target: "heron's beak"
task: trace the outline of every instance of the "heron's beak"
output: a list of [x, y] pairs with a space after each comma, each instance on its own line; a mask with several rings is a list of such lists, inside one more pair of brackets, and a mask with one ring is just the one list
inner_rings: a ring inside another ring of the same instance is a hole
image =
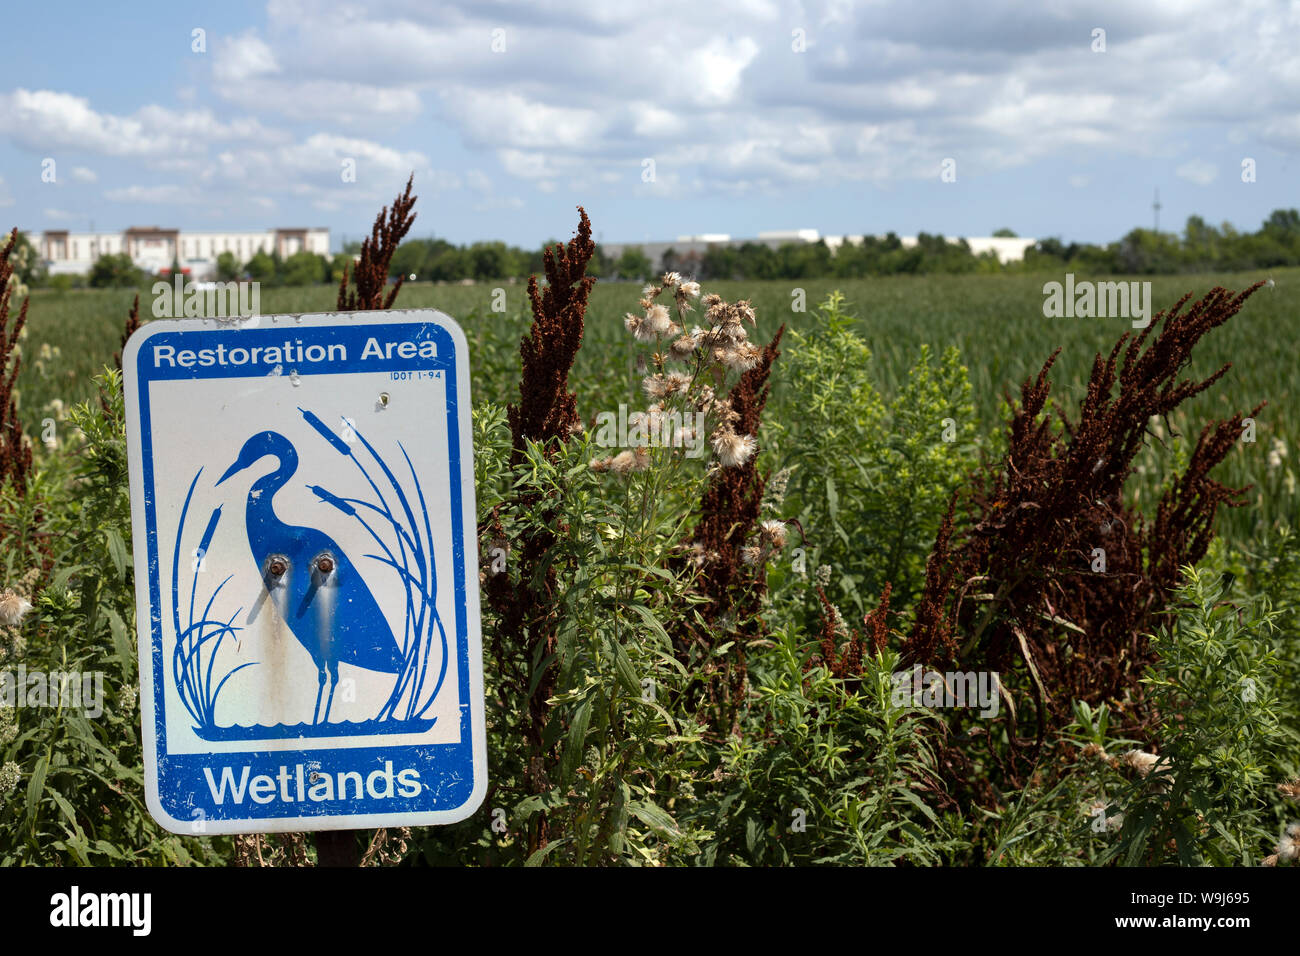
[[242, 454], [239, 459], [229, 467], [223, 475], [219, 478], [214, 487], [221, 485], [226, 480], [235, 474], [249, 466], [253, 462], [246, 460]]

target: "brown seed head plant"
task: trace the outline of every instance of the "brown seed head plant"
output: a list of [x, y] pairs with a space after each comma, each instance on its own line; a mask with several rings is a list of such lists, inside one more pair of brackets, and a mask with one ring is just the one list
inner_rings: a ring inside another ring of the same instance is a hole
[[1138, 334], [1124, 333], [1106, 357], [1097, 354], [1078, 414], [1071, 417], [1057, 405], [1047, 411], [1054, 352], [1034, 379], [1026, 381], [1012, 407], [1006, 455], [971, 482], [959, 522], [955, 495], [928, 561], [925, 585], [903, 653], [903, 663], [996, 671], [1010, 687], [1009, 673], [1017, 675], [1019, 696], [1032, 703], [1037, 733], [1022, 739], [1016, 725], [1017, 708], [1006, 708], [1011, 746], [1001, 763], [1008, 784], [1018, 785], [1038, 758], [1046, 734], [1067, 722], [1073, 700], [1110, 704], [1126, 730], [1137, 735], [1151, 723], [1140, 680], [1152, 657], [1148, 638], [1180, 578], [1179, 568], [1200, 561], [1210, 545], [1217, 508], [1239, 506], [1243, 489], [1229, 488], [1209, 476], [1242, 435], [1243, 414], [1205, 426], [1196, 441], [1185, 469], [1167, 486], [1150, 523], [1123, 499], [1123, 490], [1152, 421], [1215, 384], [1227, 371], [1228, 364], [1201, 381], [1178, 379], [1199, 340], [1237, 313], [1260, 283], [1236, 294], [1219, 287], [1184, 310], [1190, 293]]
[[0, 487], [10, 484], [15, 495], [22, 497], [26, 495], [32, 470], [32, 447], [24, 433], [17, 411], [17, 398], [13, 395], [21, 361], [17, 342], [26, 323], [28, 311], [28, 298], [24, 300], [11, 326], [10, 321], [11, 297], [16, 284], [14, 265], [9, 261], [17, 241], [18, 232], [15, 227], [0, 252]]
[[391, 207], [384, 206], [372, 226], [372, 234], [363, 241], [359, 258], [353, 271], [354, 290], [348, 288], [348, 270], [345, 266], [338, 290], [337, 307], [339, 311], [381, 310], [391, 308], [402, 285], [403, 277], [399, 275], [388, 295], [384, 295], [392, 258], [402, 240], [413, 225], [416, 215], [411, 211], [418, 197], [411, 194], [413, 173], [403, 192], [394, 201]]
[[[124, 349], [127, 342], [132, 334], [142, 326], [139, 316], [139, 295], [136, 294], [131, 308], [128, 314], [121, 339], [120, 348]], [[121, 370], [122, 351], [120, 350], [114, 354], [115, 365]]]
[[[502, 663], [501, 681], [526, 702], [520, 730], [528, 744], [527, 782], [531, 793], [542, 794], [550, 788], [548, 769], [556, 761], [555, 744], [545, 737], [558, 674], [554, 659], [559, 622], [557, 574], [547, 557], [563, 529], [547, 518], [556, 512], [539, 492], [521, 492], [511, 504], [511, 510], [535, 516], [511, 542], [512, 565], [525, 569], [546, 568], [545, 573], [511, 582], [509, 574], [494, 574], [487, 579], [486, 596], [500, 623], [491, 635], [497, 660]], [[546, 249], [543, 257], [546, 286], [542, 289], [536, 276], [529, 278], [528, 293], [533, 319], [519, 346], [522, 359], [519, 402], [506, 408], [512, 439], [511, 464], [518, 465], [525, 459], [529, 443], [538, 444], [548, 456], [580, 428], [575, 396], [568, 388], [568, 378], [582, 343], [588, 295], [596, 280], [585, 272], [595, 249], [587, 212], [580, 206], [578, 232], [569, 243]], [[529, 852], [545, 848], [549, 838], [546, 814], [538, 814], [530, 821]], [[480, 538], [506, 538], [498, 512], [480, 530]], [[532, 669], [545, 659], [549, 661], [537, 675]]]
[[865, 633], [847, 627], [840, 612], [829, 600], [820, 586], [815, 588], [822, 610], [819, 636], [819, 652], [812, 655], [806, 663], [805, 672], [818, 665], [824, 665], [835, 678], [843, 680], [850, 692], [860, 686], [865, 656], [869, 653], [879, 654], [885, 650], [888, 640], [887, 620], [892, 586], [886, 582], [878, 605], [864, 617]]
[[[724, 400], [727, 412], [714, 432], [713, 445], [724, 465], [713, 471], [702, 497], [691, 543], [694, 550], [703, 555], [697, 586], [706, 599], [698, 609], [706, 627], [688, 627], [676, 637], [678, 656], [688, 668], [703, 659], [701, 675], [705, 683], [705, 696], [716, 728], [735, 731], [748, 689], [745, 642], [762, 639], [765, 629], [759, 613], [766, 586], [766, 562], [746, 562], [745, 551], [758, 526], [766, 481], [753, 450], [770, 390], [769, 378], [785, 328], [783, 324], [763, 349], [752, 346], [752, 364], [737, 333], [744, 317], [753, 315], [747, 301], [729, 305], [711, 296], [706, 300], [714, 326], [711, 337], [720, 344], [703, 343], [719, 366], [736, 368], [743, 361], [745, 369]], [[748, 437], [750, 441], [743, 459], [729, 467], [726, 451], [731, 440]], [[735, 641], [729, 654], [719, 660], [710, 652], [729, 640]]]

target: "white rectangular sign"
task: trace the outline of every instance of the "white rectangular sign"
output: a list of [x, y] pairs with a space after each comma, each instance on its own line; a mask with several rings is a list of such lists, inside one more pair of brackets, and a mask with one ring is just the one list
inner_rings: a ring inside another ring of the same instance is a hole
[[280, 831], [450, 823], [470, 815], [484, 799], [486, 775], [469, 369], [465, 336], [452, 318], [432, 310], [155, 321], [133, 334], [124, 355], [146, 788], [149, 810], [169, 831], [186, 834]]

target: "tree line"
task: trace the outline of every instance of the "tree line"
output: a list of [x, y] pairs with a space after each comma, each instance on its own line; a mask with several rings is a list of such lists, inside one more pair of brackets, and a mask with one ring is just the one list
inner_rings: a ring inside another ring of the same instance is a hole
[[[714, 246], [704, 251], [667, 249], [657, 264], [637, 245], [624, 246], [616, 257], [597, 244], [587, 272], [606, 280], [644, 281], [663, 271], [676, 271], [703, 280], [850, 278], [904, 274], [1005, 273], [1078, 271], [1095, 274], [1164, 274], [1248, 270], [1300, 265], [1300, 210], [1277, 209], [1252, 233], [1239, 231], [1226, 222], [1215, 228], [1198, 215], [1189, 216], [1182, 234], [1135, 228], [1118, 241], [1102, 245], [1045, 238], [1028, 248], [1022, 261], [1001, 264], [992, 252], [974, 253], [965, 239], [950, 243], [944, 236], [920, 233], [914, 245], [905, 246], [895, 233], [844, 243], [833, 252], [825, 242], [787, 243], [774, 248], [761, 242]], [[429, 238], [403, 241], [391, 260], [390, 275], [437, 282], [471, 282], [526, 278], [542, 272], [543, 247], [531, 251], [494, 240], [457, 245], [443, 239]], [[338, 282], [359, 251], [359, 243], [351, 243], [331, 257], [303, 251], [288, 257], [259, 252], [242, 264], [231, 252], [220, 253], [214, 265], [218, 281], [248, 279], [274, 286]], [[125, 254], [99, 256], [88, 276], [48, 275], [29, 244], [23, 283], [39, 287], [128, 287], [151, 281]], [[1010, 229], [998, 229], [994, 236], [1015, 236]]]

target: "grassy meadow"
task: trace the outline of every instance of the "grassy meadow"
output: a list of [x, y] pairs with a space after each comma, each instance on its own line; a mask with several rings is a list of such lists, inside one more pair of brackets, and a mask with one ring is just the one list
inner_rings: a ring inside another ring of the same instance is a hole
[[[705, 286], [727, 299], [750, 298], [758, 315], [757, 339], [767, 339], [782, 321], [797, 330], [831, 289], [841, 289], [872, 352], [873, 373], [887, 395], [901, 385], [922, 344], [957, 347], [969, 372], [980, 437], [998, 432], [1004, 392], [1016, 390], [1056, 348], [1062, 350], [1053, 372], [1054, 396], [1069, 409], [1080, 399], [1095, 353], [1107, 350], [1130, 325], [1124, 319], [1044, 318], [1042, 284], [1059, 276], [932, 276], [842, 280], [716, 282]], [[1278, 269], [1266, 275], [1249, 273], [1153, 277], [1153, 312], [1169, 307], [1188, 291], [1196, 298], [1218, 284], [1237, 291], [1265, 277], [1276, 283], [1257, 291], [1240, 314], [1201, 343], [1188, 374], [1203, 377], [1229, 361], [1233, 366], [1223, 382], [1184, 405], [1172, 428], [1193, 438], [1205, 422], [1268, 402], [1257, 420], [1256, 443], [1242, 443], [1221, 468], [1220, 479], [1235, 485], [1253, 484], [1248, 507], [1220, 515], [1220, 529], [1231, 539], [1243, 539], [1280, 520], [1300, 520], [1296, 478], [1300, 425], [1292, 414], [1300, 389], [1300, 372], [1291, 343], [1300, 339], [1300, 269]], [[37, 435], [56, 398], [66, 408], [93, 395], [92, 376], [114, 360], [133, 290], [33, 291], [19, 383], [21, 417], [30, 434]], [[438, 285], [412, 282], [404, 286], [395, 305], [404, 308], [439, 308], [460, 321], [470, 339], [475, 398], [506, 402], [517, 398], [517, 341], [531, 320], [523, 284]], [[571, 380], [578, 391], [580, 413], [589, 421], [622, 389], [634, 404], [633, 377], [627, 373], [634, 349], [622, 326], [622, 315], [636, 307], [637, 285], [599, 282], [591, 295], [585, 342]], [[337, 290], [323, 286], [262, 289], [261, 312], [267, 314], [332, 310]], [[1135, 494], [1154, 488], [1175, 456], [1148, 454]], [[773, 400], [778, 409], [799, 416], [782, 384], [778, 365]], [[505, 288], [505, 312], [492, 312], [494, 288]], [[152, 299], [147, 289], [141, 293], [141, 317], [149, 318]]]
[[[343, 839], [362, 863], [460, 865], [1290, 865], [1300, 862], [1300, 653], [1300, 561], [1293, 529], [1298, 521], [1295, 339], [1300, 331], [1300, 268], [1270, 273], [1153, 277], [1153, 313], [1219, 285], [1237, 291], [1269, 278], [1236, 316], [1198, 341], [1185, 377], [1204, 378], [1230, 361], [1227, 377], [1182, 405], [1162, 400], [1194, 321], [1175, 326], [1146, 365], [1151, 382], [1124, 381], [1120, 414], [1089, 417], [1063, 456], [1005, 428], [1005, 400], [1058, 349], [1053, 396], [1072, 422], [1095, 357], [1132, 329], [1130, 319], [1045, 318], [1042, 274], [706, 283], [694, 313], [712, 336], [688, 345], [692, 375], [665, 364], [662, 328], [636, 340], [623, 321], [642, 332], [667, 313], [632, 283], [597, 283], [585, 314], [585, 338], [566, 383], [577, 315], [564, 291], [539, 309], [537, 343], [521, 363], [519, 343], [533, 320], [523, 283], [404, 286], [397, 307], [440, 309], [458, 319], [470, 341], [490, 795], [472, 816], [449, 826], [358, 831]], [[62, 707], [0, 708], [0, 864], [308, 865], [313, 849], [306, 833], [217, 837], [165, 834], [146, 812], [123, 394], [114, 364], [134, 290], [34, 291], [21, 351], [18, 409], [38, 459], [27, 491], [0, 493], [0, 666], [107, 674], [102, 720]], [[713, 454], [700, 460], [668, 446], [615, 449], [573, 420], [568, 390], [584, 423], [625, 405], [668, 416], [696, 410]], [[1201, 429], [1264, 402], [1252, 441], [1221, 442], [1211, 454], [1219, 481], [1253, 487], [1242, 507], [1217, 512], [1218, 542], [1205, 550], [1201, 524], [1217, 494], [1188, 461]], [[1151, 540], [1113, 522], [1115, 494], [1128, 494], [1149, 523], [1166, 482], [1191, 474]], [[337, 290], [324, 286], [262, 289], [262, 314], [332, 311]], [[981, 706], [915, 691], [923, 663], [985, 681]], [[959, 511], [956, 547], [944, 517], [954, 490], [978, 489], [981, 457], [1006, 480], [982, 514]], [[1122, 486], [1088, 462], [1135, 444], [1147, 424], [1146, 442]], [[513, 432], [503, 405], [519, 400], [521, 376], [538, 421]], [[701, 291], [678, 280], [655, 291], [683, 304]], [[784, 322], [790, 330], [773, 365], [760, 349]], [[1173, 405], [1170, 421], [1145, 423], [1149, 409]], [[149, 320], [154, 299], [144, 287], [139, 312]]]

